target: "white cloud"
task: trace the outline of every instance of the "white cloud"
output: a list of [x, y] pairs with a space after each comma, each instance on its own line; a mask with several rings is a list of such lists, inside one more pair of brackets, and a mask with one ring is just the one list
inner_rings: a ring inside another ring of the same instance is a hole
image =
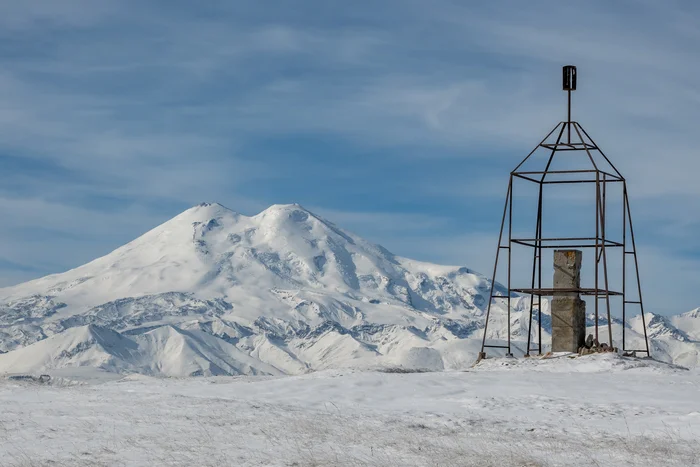
[[[188, 4], [72, 0], [0, 3], [0, 38], [10, 38], [0, 53], [0, 150], [27, 158], [27, 162], [66, 170], [65, 182], [28, 178], [24, 191], [0, 207], [0, 213], [17, 225], [58, 225], [81, 236], [78, 220], [90, 217], [124, 237], [171, 215], [147, 206], [152, 198], [183, 207], [204, 200], [219, 200], [235, 209], [259, 208], [276, 201], [295, 201], [293, 193], [280, 193], [273, 182], [289, 176], [272, 161], [257, 157], [262, 141], [291, 135], [333, 140], [336, 148], [349, 145], [401, 163], [420, 154], [427, 167], [435, 158], [470, 158], [474, 163], [462, 184], [429, 179], [420, 173], [394, 182], [427, 201], [410, 213], [373, 212], [365, 202], [350, 214], [330, 204], [320, 211], [342, 226], [376, 239], [399, 254], [448, 263], [461, 263], [488, 274], [496, 232], [482, 233], [493, 212], [501, 209], [507, 173], [564, 114], [564, 94], [558, 89], [562, 63], [579, 64], [580, 86], [574, 97], [574, 113], [628, 179], [633, 212], [643, 241], [655, 244], [654, 271], [689, 268], [679, 250], [697, 251], [695, 215], [700, 202], [694, 126], [700, 118], [697, 51], [700, 38], [695, 22], [698, 7], [684, 2], [535, 2], [524, 10], [520, 3], [396, 2], [359, 4], [344, 10], [313, 2], [299, 6], [253, 2]], [[94, 196], [128, 199], [128, 208], [108, 216], [67, 199]], [[42, 262], [36, 249], [5, 231], [6, 257]], [[462, 206], [447, 215], [430, 215], [430, 202]], [[75, 266], [78, 260], [62, 256], [47, 262]], [[450, 216], [473, 219], [473, 226], [454, 223]], [[107, 240], [89, 253], [101, 252], [114, 245]], [[60, 240], [44, 249], [62, 250]], [[330, 150], [329, 166], [339, 155]], [[400, 191], [389, 195], [403, 202]], [[348, 176], [345, 183], [360, 183]]]

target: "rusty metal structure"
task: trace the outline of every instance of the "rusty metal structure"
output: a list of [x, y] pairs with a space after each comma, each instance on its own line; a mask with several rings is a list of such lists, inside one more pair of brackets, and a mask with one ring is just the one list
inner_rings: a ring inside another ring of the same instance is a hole
[[[511, 301], [518, 293], [529, 297], [529, 317], [526, 356], [533, 352], [542, 353], [542, 299], [563, 292], [575, 292], [593, 299], [595, 336], [596, 340], [606, 339], [613, 348], [612, 314], [611, 308], [616, 300], [621, 306], [622, 329], [621, 348], [625, 352], [650, 354], [633, 226], [625, 179], [581, 125], [571, 119], [571, 95], [577, 86], [576, 66], [563, 66], [563, 89], [568, 96], [567, 120], [558, 123], [511, 173], [507, 190], [493, 272], [480, 358], [486, 358], [486, 349], [504, 349], [507, 356], [512, 356]], [[594, 190], [595, 208], [595, 220], [590, 218], [590, 224], [595, 226], [595, 236], [545, 236], [546, 229], [543, 202], [549, 186], [574, 185], [585, 184]], [[593, 286], [570, 289], [556, 289], [543, 286], [542, 271], [543, 250], [581, 248], [585, 254], [593, 253]], [[533, 183], [538, 192], [535, 229], [534, 235], [516, 237], [513, 229], [515, 188], [516, 182]], [[628, 349], [625, 334], [626, 320], [631, 306], [636, 306], [641, 314], [645, 345], [644, 349]], [[507, 339], [500, 338], [497, 343], [489, 343], [487, 337], [489, 322], [493, 317], [492, 306], [497, 300], [505, 305], [507, 316]], [[532, 262], [528, 266], [529, 284], [515, 284], [513, 280], [512, 255], [514, 247], [530, 248]], [[617, 225], [618, 236], [609, 235], [610, 223], [608, 219], [612, 185], [621, 186], [621, 201], [622, 226]], [[621, 254], [621, 288], [612, 291], [610, 284], [609, 257], [613, 254]], [[505, 288], [497, 292], [497, 272], [506, 262], [507, 274]], [[525, 169], [537, 152], [544, 153], [543, 165], [532, 169]], [[555, 170], [553, 166], [562, 157], [570, 165], [577, 163], [582, 167]], [[532, 327], [535, 310], [538, 329], [536, 343], [532, 343]], [[601, 314], [606, 322], [601, 325]], [[635, 272], [631, 275], [628, 268]]]

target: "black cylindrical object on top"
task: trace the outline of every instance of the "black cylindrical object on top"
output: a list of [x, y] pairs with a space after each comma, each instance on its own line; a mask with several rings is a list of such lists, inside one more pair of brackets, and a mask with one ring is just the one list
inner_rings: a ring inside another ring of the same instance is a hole
[[563, 90], [567, 91], [571, 91], [576, 90], [576, 85], [577, 81], [576, 74], [576, 67], [572, 65], [568, 65], [563, 67]]

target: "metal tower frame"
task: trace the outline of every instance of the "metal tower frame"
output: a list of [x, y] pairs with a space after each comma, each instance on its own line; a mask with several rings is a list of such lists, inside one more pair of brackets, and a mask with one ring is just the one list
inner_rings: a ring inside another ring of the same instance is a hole
[[[485, 358], [487, 348], [506, 349], [507, 355], [511, 355], [511, 296], [514, 292], [530, 296], [527, 348], [525, 354], [535, 351], [542, 355], [542, 298], [558, 293], [576, 292], [581, 295], [594, 297], [595, 321], [595, 339], [600, 341], [599, 327], [600, 301], [604, 300], [604, 308], [606, 313], [609, 345], [613, 348], [612, 322], [610, 297], [622, 297], [622, 350], [628, 352], [643, 352], [650, 356], [649, 343], [643, 305], [638, 260], [627, 189], [626, 180], [580, 124], [571, 120], [571, 91], [576, 90], [576, 67], [566, 65], [563, 71], [564, 89], [568, 94], [568, 112], [567, 121], [559, 122], [549, 133], [510, 174], [495, 260], [482, 343], [480, 358]], [[543, 208], [544, 186], [554, 184], [595, 184], [595, 237], [569, 237], [551, 238], [543, 237]], [[546, 288], [542, 287], [542, 249], [573, 248], [593, 249], [595, 253], [594, 278], [594, 287], [583, 287], [576, 289]], [[513, 204], [515, 179], [521, 179], [538, 185], [539, 189], [535, 235], [531, 238], [513, 237]], [[609, 197], [607, 188], [609, 184], [622, 184], [622, 238], [614, 241], [606, 236], [606, 210]], [[514, 245], [529, 247], [533, 249], [530, 287], [513, 286], [512, 281], [512, 250]], [[507, 345], [487, 344], [487, 334], [492, 304], [498, 300], [504, 301], [507, 309]], [[639, 305], [644, 331], [645, 349], [627, 349], [625, 335], [627, 305]], [[608, 249], [622, 249], [622, 290], [611, 290], [609, 286], [608, 261]], [[553, 159], [563, 153], [570, 158], [578, 157], [586, 160], [590, 168], [574, 170], [551, 170]], [[544, 170], [520, 170], [539, 148], [549, 153]], [[507, 295], [495, 295], [496, 279], [500, 264], [504, 259], [507, 263]], [[635, 272], [637, 300], [628, 300], [628, 288], [627, 259], [631, 255]], [[538, 338], [536, 348], [531, 348], [533, 312], [537, 308]], [[507, 244], [502, 243], [507, 235]], [[552, 135], [556, 135], [556, 139], [551, 140]], [[630, 242], [626, 241], [629, 232]]]

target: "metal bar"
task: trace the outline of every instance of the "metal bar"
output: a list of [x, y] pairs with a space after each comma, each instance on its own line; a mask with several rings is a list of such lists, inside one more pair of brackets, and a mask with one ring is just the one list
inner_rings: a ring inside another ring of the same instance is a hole
[[599, 172], [607, 177], [609, 179], [605, 182], [608, 183], [616, 181], [624, 181], [624, 179], [608, 172], [599, 169], [598, 172]]
[[513, 240], [526, 241], [536, 241], [540, 240], [544, 242], [545, 241], [573, 241], [592, 240], [596, 240], [595, 237], [555, 237], [551, 238], [518, 238]]
[[614, 241], [609, 239], [605, 239], [605, 241], [603, 244], [607, 247], [605, 248], [617, 247], [622, 248], [624, 245], [622, 243]]
[[513, 288], [512, 291], [525, 294], [533, 293], [536, 295], [545, 296], [549, 296], [555, 293], [578, 293], [582, 295], [596, 295], [596, 290], [600, 298], [604, 298], [604, 295], [619, 296], [623, 294], [618, 291], [609, 290], [605, 289], [583, 288], [534, 288], [536, 289], [528, 288]]
[[[513, 242], [525, 246], [536, 248], [554, 249], [555, 248], [593, 248], [597, 246], [602, 247], [602, 243], [594, 244], [577, 244], [555, 245], [543, 245], [539, 247], [535, 246], [536, 245], [528, 244], [523, 242], [517, 241], [518, 242]], [[607, 245], [608, 248], [621, 248], [621, 245]]]
[[568, 117], [567, 121], [568, 125], [568, 141], [570, 144], [571, 140], [571, 91], [569, 88], [568, 93]]
[[[627, 213], [629, 221], [630, 235], [632, 246], [634, 253], [634, 260], [637, 280], [638, 296], [639, 300], [642, 301], [641, 282], [639, 272], [638, 258], [636, 252], [636, 246], [630, 207], [627, 194], [625, 197], [625, 202], [627, 206]], [[640, 303], [640, 308], [645, 338], [647, 356], [650, 357], [649, 344], [646, 323], [644, 312], [643, 304]]]
[[[508, 270], [507, 285], [508, 289], [507, 308], [507, 317], [508, 321], [507, 325], [508, 337], [507, 341], [508, 345], [508, 354], [511, 354], [511, 288], [511, 281], [512, 259], [512, 248], [508, 248]], [[509, 246], [511, 245], [512, 235], [512, 227], [513, 219], [512, 215], [513, 209], [513, 176], [511, 175], [509, 184], [511, 188], [509, 195], [509, 229], [508, 234], [509, 242]]]
[[518, 174], [529, 174], [531, 175], [547, 173], [548, 174], [581, 174], [590, 173], [592, 174], [598, 172], [602, 173], [606, 173], [611, 180], [619, 180], [621, 181], [625, 179], [620, 177], [616, 175], [606, 171], [599, 169], [563, 169], [561, 170], [556, 170], [548, 171], [540, 170], [514, 171], [511, 173]]
[[568, 144], [566, 143], [558, 144], [544, 143], [539, 146], [548, 149], [552, 149], [558, 151], [581, 151], [585, 148], [595, 150], [599, 149], [595, 146], [591, 145], [587, 143], [572, 143]]
[[580, 129], [586, 136], [589, 140], [591, 144], [593, 144], [608, 163], [619, 177], [624, 180], [624, 178], [614, 165], [605, 154], [597, 145], [590, 136], [585, 130], [578, 122], [574, 122], [576, 127], [580, 128]]
[[[543, 171], [515, 171], [511, 174], [518, 175], [532, 175], [553, 174], [584, 174], [588, 173], [592, 174], [596, 173], [605, 174], [609, 178], [608, 183], [615, 181], [624, 181], [624, 179], [608, 172], [598, 169], [597, 170], [593, 169], [588, 170], [584, 169], [571, 170]], [[561, 180], [556, 182], [565, 183], [575, 183], [580, 181], [578, 180]], [[586, 182], [590, 182], [593, 180], [583, 180]]]
[[[591, 183], [595, 183], [595, 180], [551, 180], [553, 181], [542, 182], [545, 184], [574, 184]], [[623, 180], [613, 179], [615, 180], [608, 180], [608, 183], [621, 182], [623, 182]]]
[[558, 142], [560, 143], [553, 143], [555, 144], [549, 143], [545, 143], [540, 145], [540, 147], [544, 147], [550, 149], [559, 150], [558, 148], [559, 146], [569, 148], [575, 148], [576, 144], [580, 144], [582, 143], [577, 143], [573, 144], [569, 143], [564, 143]]
[[[605, 290], [609, 289], [609, 283], [607, 265], [607, 257], [605, 245], [606, 227], [606, 176], [603, 175], [602, 193], [600, 215], [602, 243], [602, 249], [601, 251], [602, 255]], [[609, 336], [609, 345], [613, 348], [612, 325], [609, 294], [605, 294]]]
[[599, 341], [599, 311], [598, 296], [599, 280], [598, 275], [599, 271], [598, 250], [599, 228], [599, 173], [596, 171], [596, 226], [595, 230], [596, 234], [595, 247], [595, 287], [596, 292], [595, 293], [595, 338]]
[[[529, 318], [528, 324], [528, 328], [527, 349], [529, 349], [531, 340], [532, 322], [533, 314], [534, 298], [534, 294], [530, 293]], [[534, 290], [535, 284], [535, 276], [537, 261], [537, 248], [533, 248], [533, 253], [532, 279], [532, 287]]]
[[[535, 242], [535, 249], [533, 253], [536, 253], [539, 259], [538, 274], [538, 287], [541, 288], [542, 270], [542, 226], [543, 204], [543, 183], [547, 175], [550, 171], [551, 164], [556, 151], [552, 149], [543, 173], [541, 174], [539, 195], [538, 212], [538, 220], [539, 234], [535, 236], [540, 240]], [[542, 322], [541, 318], [542, 308], [542, 298], [540, 294], [538, 298], [538, 340], [539, 352], [541, 355], [542, 349]], [[564, 129], [564, 125], [563, 124], [561, 130], [559, 133], [555, 143], [556, 145], [560, 144]], [[534, 281], [534, 270], [533, 272], [533, 283]], [[530, 335], [528, 334], [528, 340]]]
[[588, 173], [595, 173], [600, 171], [596, 169], [576, 169], [574, 170], [561, 170], [551, 171], [547, 170], [543, 171], [513, 171], [512, 174], [528, 174], [532, 175], [539, 174], [539, 175], [546, 174], [565, 174]]
[[[498, 246], [495, 260], [491, 286], [489, 303], [488, 303], [482, 343], [482, 347], [481, 351], [483, 354], [484, 350], [486, 337], [491, 307], [493, 299], [493, 294], [495, 286], [497, 269], [501, 247], [504, 225], [512, 186], [509, 182], [504, 208], [498, 242]], [[510, 251], [510, 247], [509, 245], [508, 251]], [[510, 180], [512, 181], [512, 176]]]
[[[541, 356], [542, 352], [542, 298], [541, 294], [538, 298], [538, 352]], [[542, 242], [540, 242], [538, 249], [537, 247], [539, 260], [538, 265], [538, 288], [542, 288]], [[542, 232], [542, 226], [539, 231]]]
[[551, 180], [553, 181], [542, 182], [545, 184], [576, 184], [591, 183], [595, 183], [595, 180], [570, 180], [572, 181], [566, 180]]
[[[585, 150], [592, 164], [596, 171], [600, 171], [589, 149], [585, 147]], [[583, 143], [583, 138], [575, 124], [574, 126], [574, 130], [575, 128], [576, 132]], [[599, 178], [599, 174], [596, 175], [596, 179], [598, 182]]]
[[[542, 209], [543, 187], [540, 183], [539, 189], [538, 206], [536, 230], [535, 238], [541, 238], [542, 214]], [[528, 329], [527, 349], [529, 354], [530, 345], [531, 341], [532, 321], [533, 316], [534, 294], [530, 293], [530, 305]], [[538, 243], [536, 241], [533, 251], [532, 280], [531, 286], [534, 290], [535, 284], [535, 276], [538, 259], [538, 251], [542, 251], [536, 247]], [[541, 299], [539, 307], [541, 311]], [[541, 257], [539, 257], [539, 261], [541, 262]]]
[[626, 184], [627, 183], [623, 182], [623, 191], [622, 214], [622, 241], [623, 245], [622, 264], [622, 295], [623, 299], [622, 308], [622, 348], [624, 349], [626, 345], [626, 328], [627, 324], [626, 319], [626, 259], [627, 255], [626, 246], [626, 236], [627, 238], [626, 230], [627, 218], [625, 198], [627, 197]]
[[492, 345], [486, 345], [483, 347], [490, 348], [503, 348], [507, 349], [508, 347], [509, 346]]
[[[557, 238], [516, 238], [512, 241], [528, 242], [537, 241], [548, 242], [555, 241], [559, 242], [574, 241], [584, 241], [588, 240], [593, 241], [597, 240], [593, 237], [561, 237]], [[608, 239], [604, 239], [604, 243], [608, 246], [622, 246], [622, 244]]]
[[514, 243], [525, 246], [536, 248], [536, 245], [528, 243], [525, 242], [525, 241], [517, 239], [513, 239], [512, 242], [513, 243]]
[[574, 144], [565, 144], [559, 145], [547, 144], [543, 144], [539, 146], [547, 149], [558, 151], [556, 152], [565, 151], [583, 151], [585, 147], [587, 147], [590, 149], [596, 149], [592, 146], [581, 146]]
[[525, 176], [517, 173], [513, 173], [513, 175], [519, 178], [523, 179], [536, 183], [541, 183], [538, 180], [531, 178]]
[[599, 243], [593, 245], [585, 244], [562, 245], [543, 245], [542, 248], [546, 248], [550, 249], [557, 248], [588, 248], [601, 247], [603, 246]]
[[[513, 171], [514, 172], [518, 170], [536, 151], [540, 146], [543, 143], [552, 135], [559, 126], [564, 124], [564, 122], [559, 122], [542, 140], [518, 165]], [[562, 125], [562, 129], [563, 131], [563, 127]]]

